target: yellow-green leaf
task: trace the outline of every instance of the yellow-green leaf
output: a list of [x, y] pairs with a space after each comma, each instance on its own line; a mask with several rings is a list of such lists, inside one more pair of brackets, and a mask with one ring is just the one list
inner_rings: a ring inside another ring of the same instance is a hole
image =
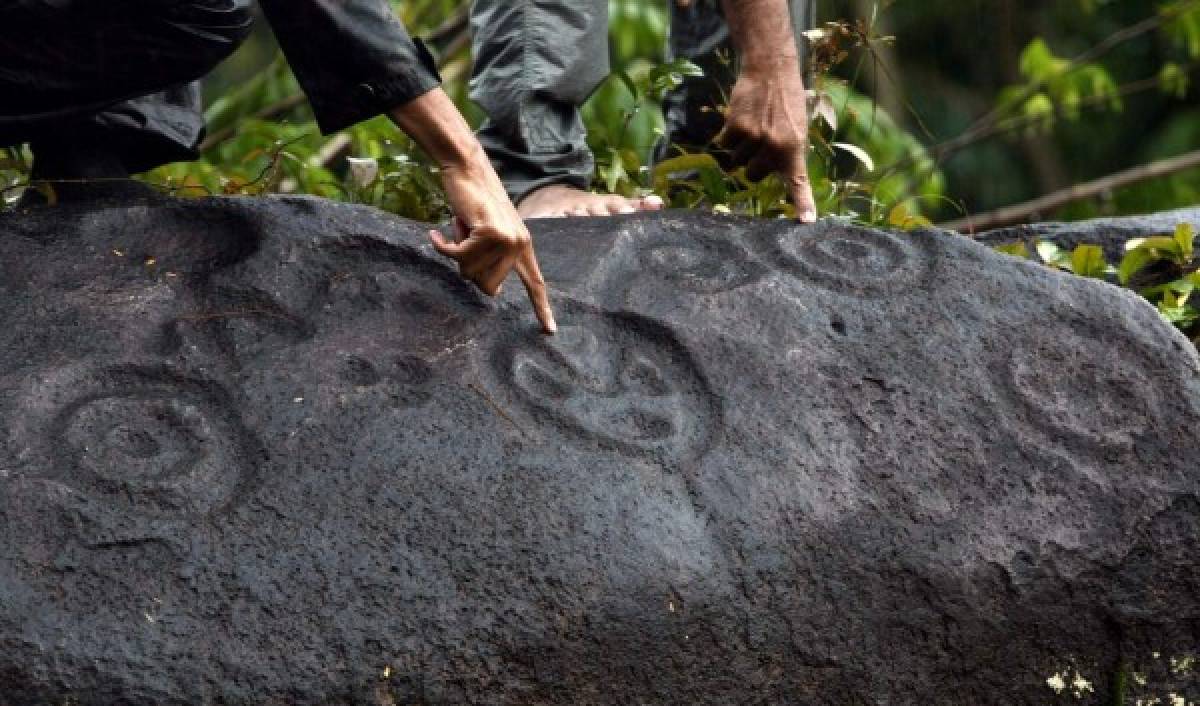
[[1054, 243], [1047, 241], [1038, 241], [1035, 247], [1039, 256], [1046, 264], [1063, 269], [1071, 269], [1070, 257], [1060, 248]]
[[994, 249], [998, 252], [1023, 259], [1027, 259], [1031, 256], [1028, 248], [1024, 242], [1017, 242], [998, 246]]
[[658, 162], [654, 168], [655, 179], [664, 178], [673, 173], [688, 171], [696, 171], [708, 168], [720, 168], [712, 154], [686, 154]]
[[1071, 271], [1078, 276], [1096, 278], [1104, 278], [1108, 266], [1102, 247], [1095, 245], [1079, 245], [1071, 254]]
[[1177, 226], [1174, 236], [1174, 240], [1179, 248], [1179, 252], [1185, 263], [1193, 259], [1194, 251], [1195, 229], [1193, 225], [1188, 223], [1182, 223]]
[[928, 227], [932, 225], [929, 219], [918, 213], [914, 213], [910, 211], [906, 202], [900, 202], [890, 210], [888, 217], [888, 224], [894, 227], [906, 230], [909, 230], [920, 227]]
[[1118, 267], [1118, 280], [1123, 285], [1128, 285], [1134, 275], [1156, 260], [1162, 259], [1151, 249], [1135, 248], [1127, 253]]

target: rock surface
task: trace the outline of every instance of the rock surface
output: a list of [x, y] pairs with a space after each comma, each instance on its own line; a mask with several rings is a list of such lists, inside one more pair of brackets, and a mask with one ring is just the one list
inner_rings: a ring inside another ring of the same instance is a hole
[[1129, 240], [1172, 233], [1180, 223], [1191, 223], [1200, 231], [1200, 208], [1191, 208], [1153, 214], [1075, 222], [1029, 224], [996, 230], [980, 234], [977, 238], [980, 242], [993, 246], [1024, 241], [1031, 248], [1038, 239], [1053, 242], [1063, 248], [1070, 250], [1081, 244], [1094, 244], [1103, 246], [1109, 262], [1118, 263], [1125, 253], [1125, 245]]
[[497, 304], [475, 293], [426, 245], [422, 227], [368, 209], [302, 199], [214, 200], [41, 209], [0, 218], [0, 704], [1044, 704], [1055, 698], [1046, 678], [1067, 669], [1086, 677], [1099, 704], [1122, 663], [1199, 700], [1196, 679], [1165, 667], [1167, 657], [1200, 651], [1200, 455], [1192, 432], [1200, 419], [1200, 366], [1189, 345], [1132, 294], [1012, 259], [945, 233], [888, 234], [826, 222], [812, 228], [684, 213], [539, 224], [537, 239], [562, 331], [542, 338], [514, 279]]

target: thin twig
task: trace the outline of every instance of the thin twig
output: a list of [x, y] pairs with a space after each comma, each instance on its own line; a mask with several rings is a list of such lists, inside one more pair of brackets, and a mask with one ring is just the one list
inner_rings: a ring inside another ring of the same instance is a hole
[[[1200, 0], [1191, 0], [1170, 13], [1157, 14], [1116, 32], [1070, 60], [1058, 76], [1066, 75], [1083, 65], [1099, 59], [1118, 46], [1158, 28], [1168, 19], [1191, 10], [1200, 5]], [[997, 106], [977, 119], [968, 129], [958, 136], [928, 149], [925, 153], [939, 160], [970, 145], [992, 133], [996, 123], [1001, 119], [1007, 106]], [[1021, 105], [1045, 86], [1045, 80], [1038, 80], [1026, 86], [1008, 105]], [[903, 169], [919, 159], [922, 155], [909, 155], [886, 167], [885, 172]]]
[[426, 40], [432, 43], [439, 43], [451, 36], [460, 34], [467, 28], [469, 16], [469, 3], [464, 3], [462, 7], [453, 15], [449, 17], [440, 25], [426, 34]]
[[229, 318], [238, 318], [253, 315], [260, 315], [272, 318], [276, 318], [298, 324], [300, 320], [295, 317], [265, 308], [249, 308], [243, 309], [214, 312], [209, 312], [179, 316], [178, 320], [193, 322], [201, 322]]
[[[985, 132], [978, 135], [976, 139], [980, 141], [1012, 134], [1042, 121], [1044, 117], [1022, 115], [994, 124]], [[1150, 77], [1121, 85], [1117, 89], [1117, 96], [1126, 97], [1158, 88], [1160, 84], [1159, 77]], [[911, 181], [915, 185], [923, 184], [938, 170], [946, 157], [932, 157], [928, 166], [919, 172], [916, 178]], [[1108, 94], [1081, 99], [1079, 108], [1091, 108], [1108, 102], [1111, 98]], [[909, 187], [897, 201], [906, 201], [917, 196]], [[882, 172], [881, 180], [898, 172], [900, 167], [894, 166]], [[1200, 69], [1200, 62], [1184, 67], [1185, 71], [1190, 74]]]
[[1024, 203], [941, 224], [947, 230], [967, 231], [972, 234], [1023, 222], [1036, 215], [1052, 211], [1065, 205], [1097, 196], [1117, 189], [1153, 179], [1167, 176], [1186, 170], [1200, 167], [1200, 150], [1146, 164], [1092, 181], [1072, 186]]
[[[255, 112], [251, 117], [258, 120], [268, 120], [288, 111], [304, 103], [306, 99], [303, 93], [297, 93], [280, 100]], [[212, 133], [199, 145], [198, 151], [203, 153], [208, 151], [237, 135], [240, 128], [239, 120], [232, 124]]]

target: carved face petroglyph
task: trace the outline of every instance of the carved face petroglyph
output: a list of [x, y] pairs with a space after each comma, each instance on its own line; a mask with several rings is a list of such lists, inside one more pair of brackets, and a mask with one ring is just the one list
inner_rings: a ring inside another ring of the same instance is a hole
[[566, 300], [560, 300], [565, 323], [555, 337], [499, 336], [491, 349], [489, 362], [492, 384], [510, 392], [535, 419], [542, 420], [574, 438], [637, 454], [664, 455], [670, 461], [694, 457], [706, 448], [720, 424], [714, 397], [687, 350], [668, 329], [638, 316], [609, 314]]

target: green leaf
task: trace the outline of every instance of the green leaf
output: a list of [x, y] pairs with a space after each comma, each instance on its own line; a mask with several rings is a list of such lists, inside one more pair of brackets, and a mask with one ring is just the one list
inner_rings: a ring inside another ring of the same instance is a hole
[[1185, 264], [1189, 262], [1193, 259], [1194, 253], [1195, 229], [1193, 225], [1188, 223], [1181, 223], [1176, 228], [1173, 239], [1179, 248], [1179, 253]]
[[928, 227], [932, 225], [931, 221], [927, 218], [920, 214], [911, 212], [908, 206], [907, 202], [899, 202], [889, 212], [887, 221], [889, 225], [900, 229], [909, 230], [920, 227]]
[[712, 204], [723, 204], [729, 199], [729, 187], [728, 182], [723, 173], [718, 167], [701, 169], [699, 173], [700, 182], [705, 196]]
[[619, 70], [613, 72], [624, 85], [635, 101], [641, 99], [641, 93], [637, 85], [627, 72], [623, 70]]
[[1181, 327], [1187, 326], [1200, 320], [1200, 312], [1194, 308], [1186, 305], [1177, 306], [1165, 301], [1158, 305], [1158, 309], [1163, 318], [1173, 325]]
[[1036, 81], [1045, 81], [1062, 73], [1070, 65], [1067, 60], [1057, 57], [1050, 50], [1044, 39], [1036, 38], [1023, 50], [1019, 60], [1019, 70], [1024, 77]]
[[1126, 250], [1131, 251], [1137, 249], [1149, 250], [1155, 252], [1160, 259], [1174, 259], [1181, 256], [1180, 243], [1173, 236], [1160, 236], [1135, 239], [1126, 243]]
[[[655, 189], [661, 193], [668, 191], [672, 181], [672, 175], [684, 172], [699, 172], [701, 180], [707, 187], [708, 183], [705, 179], [706, 174], [713, 173], [721, 181], [722, 170], [716, 160], [711, 154], [701, 153], [697, 154], [685, 154], [659, 162], [653, 167], [652, 174]], [[712, 198], [711, 189], [706, 188]]]
[[1047, 130], [1054, 124], [1055, 106], [1051, 98], [1044, 93], [1038, 92], [1028, 99], [1022, 107], [1023, 116], [1034, 126]]
[[1079, 245], [1071, 254], [1071, 271], [1078, 276], [1103, 279], [1106, 274], [1108, 264], [1102, 248], [1096, 245]]
[[605, 184], [608, 193], [616, 193], [620, 182], [629, 178], [618, 150], [609, 148], [609, 163], [603, 168]]
[[1153, 249], [1135, 248], [1127, 253], [1118, 266], [1118, 279], [1121, 284], [1127, 286], [1135, 275], [1150, 264], [1161, 259]]
[[1164, 94], [1179, 99], [1186, 98], [1190, 85], [1190, 73], [1175, 62], [1168, 62], [1162, 68], [1158, 77], [1160, 88]]
[[658, 162], [654, 168], [655, 177], [666, 176], [672, 173], [699, 170], [706, 168], [719, 168], [717, 161], [711, 154], [702, 153], [698, 154], [686, 154]]
[[681, 85], [686, 77], [696, 77], [704, 75], [703, 69], [687, 59], [680, 58], [656, 66], [647, 74], [644, 94], [655, 101], [661, 101], [667, 93]]
[[1024, 259], [1028, 259], [1030, 255], [1029, 249], [1024, 242], [1018, 242], [997, 246], [994, 248], [997, 252]]

